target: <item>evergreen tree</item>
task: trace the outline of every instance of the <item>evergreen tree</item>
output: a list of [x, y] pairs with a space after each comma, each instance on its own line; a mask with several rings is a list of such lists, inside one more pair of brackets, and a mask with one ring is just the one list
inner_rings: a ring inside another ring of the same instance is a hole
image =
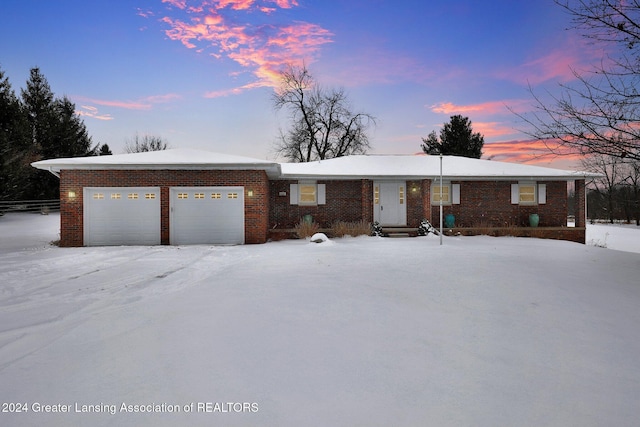
[[55, 123], [53, 131], [54, 138], [49, 143], [45, 145], [45, 151], [50, 153], [52, 157], [71, 157], [84, 156], [92, 153], [91, 140], [83, 122], [75, 111], [75, 105], [66, 96], [61, 99], [57, 99], [54, 103], [54, 111]]
[[[54, 158], [84, 156], [92, 153], [91, 144], [91, 139], [82, 120], [75, 114], [75, 106], [68, 98], [56, 99], [46, 79], [37, 67], [30, 70], [30, 78], [27, 82], [27, 87], [21, 91], [24, 108], [27, 115], [31, 139], [29, 148], [26, 152], [31, 161]], [[50, 199], [59, 197], [59, 180], [46, 171], [34, 170], [30, 173], [28, 197], [36, 199]]]
[[422, 138], [423, 142], [420, 146], [426, 154], [437, 154], [461, 156], [473, 158], [480, 158], [482, 155], [482, 148], [484, 144], [484, 137], [479, 133], [473, 133], [470, 119], [459, 115], [455, 115], [450, 117], [450, 122], [445, 124], [441, 130], [439, 139], [435, 131], [431, 132], [427, 138]]
[[113, 154], [110, 149], [110, 147], [106, 144], [102, 144], [97, 151], [97, 155], [101, 156], [106, 155], [111, 155]]
[[19, 100], [16, 96], [7, 77], [0, 69], [0, 200], [15, 200], [21, 198], [27, 186], [26, 178], [31, 172], [28, 158], [25, 153], [29, 145], [29, 138], [27, 122]]

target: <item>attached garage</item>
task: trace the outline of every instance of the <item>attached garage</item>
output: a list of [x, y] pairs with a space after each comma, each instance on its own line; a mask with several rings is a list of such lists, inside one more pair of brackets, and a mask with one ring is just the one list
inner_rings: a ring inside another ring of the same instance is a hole
[[83, 192], [84, 206], [84, 245], [89, 246], [120, 245], [159, 245], [161, 240], [161, 232], [160, 187], [85, 187]]
[[170, 192], [170, 243], [174, 245], [197, 244], [241, 244], [245, 243], [244, 187], [171, 187]]

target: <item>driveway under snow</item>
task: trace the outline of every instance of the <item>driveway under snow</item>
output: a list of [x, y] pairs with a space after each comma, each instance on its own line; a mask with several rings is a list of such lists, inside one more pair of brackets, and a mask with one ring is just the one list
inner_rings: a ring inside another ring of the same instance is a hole
[[[437, 238], [389, 239], [368, 237], [337, 239], [318, 244], [301, 241], [281, 241], [262, 245], [226, 246], [58, 248], [47, 244], [57, 238], [59, 216], [12, 214], [0, 219], [0, 426], [141, 426], [208, 425], [243, 426], [636, 426], [640, 417], [640, 254], [560, 241], [517, 238], [468, 237], [446, 238], [440, 247]], [[640, 230], [628, 228], [623, 233], [635, 233], [640, 246]]]

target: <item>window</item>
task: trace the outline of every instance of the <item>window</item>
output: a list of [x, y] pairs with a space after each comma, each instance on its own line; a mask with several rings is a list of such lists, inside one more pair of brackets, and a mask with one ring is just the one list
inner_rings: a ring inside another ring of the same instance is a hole
[[228, 193], [227, 196], [228, 199], [237, 199], [238, 197], [238, 193], [234, 193], [236, 192], [232, 193]]
[[221, 193], [211, 193], [211, 199], [221, 199]]
[[111, 193], [111, 199], [116, 200], [122, 199], [121, 198], [121, 193]]
[[399, 189], [399, 204], [402, 205], [404, 204], [405, 198], [404, 186], [400, 186]]
[[531, 184], [525, 185], [519, 185], [519, 202], [522, 204], [531, 204], [535, 202], [535, 185]]
[[128, 193], [128, 199], [135, 200], [137, 200], [139, 197], [138, 193]]
[[304, 205], [308, 206], [323, 205], [326, 203], [326, 184], [318, 184], [314, 181], [301, 181], [295, 184], [290, 184], [290, 204], [295, 205]]
[[100, 200], [104, 199], [104, 194], [102, 193], [94, 193], [93, 195], [93, 199]]
[[204, 193], [195, 193], [194, 195], [194, 199], [204, 199]]
[[439, 180], [434, 180], [431, 189], [431, 198], [432, 204], [440, 204], [440, 200], [442, 199], [442, 204], [451, 204], [451, 193], [450, 189], [451, 189], [450, 183], [444, 182], [442, 184], [442, 194], [440, 193], [441, 187]]
[[178, 193], [177, 196], [178, 199], [188, 199], [188, 193]]
[[380, 190], [378, 185], [376, 185], [374, 189], [374, 204], [378, 205], [380, 202]]
[[304, 205], [311, 205], [316, 204], [316, 184], [299, 184], [299, 204]]
[[524, 181], [517, 184], [511, 184], [511, 204], [530, 205], [534, 205], [538, 203], [538, 190], [540, 187], [540, 195], [542, 198], [542, 203], [546, 203], [546, 185], [542, 184], [538, 185], [534, 182]]

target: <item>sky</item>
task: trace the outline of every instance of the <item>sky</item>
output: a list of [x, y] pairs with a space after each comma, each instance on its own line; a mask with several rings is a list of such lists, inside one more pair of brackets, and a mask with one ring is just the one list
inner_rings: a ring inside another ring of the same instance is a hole
[[39, 67], [57, 97], [68, 96], [81, 116], [94, 143], [107, 144], [118, 154], [137, 135], [160, 136], [173, 148], [196, 148], [263, 159], [275, 159], [274, 145], [281, 129], [288, 129], [287, 112], [273, 109], [272, 94], [278, 83], [278, 72], [288, 64], [305, 65], [323, 88], [344, 88], [353, 110], [374, 115], [378, 123], [369, 131], [373, 154], [411, 154], [420, 152], [421, 139], [459, 114], [470, 118], [474, 131], [485, 135], [484, 158], [561, 167], [577, 167], [574, 159], [549, 157], [542, 143], [534, 141], [526, 134], [527, 126], [514, 112], [525, 115], [536, 107], [528, 87], [543, 99], [560, 94], [560, 84], [570, 84], [574, 78], [571, 69], [584, 70], [600, 58], [575, 31], [567, 30], [571, 18], [551, 0], [462, 0], [451, 2], [416, 0], [55, 0], [3, 0], [0, 6], [0, 65], [17, 94], [25, 86], [31, 67]]

